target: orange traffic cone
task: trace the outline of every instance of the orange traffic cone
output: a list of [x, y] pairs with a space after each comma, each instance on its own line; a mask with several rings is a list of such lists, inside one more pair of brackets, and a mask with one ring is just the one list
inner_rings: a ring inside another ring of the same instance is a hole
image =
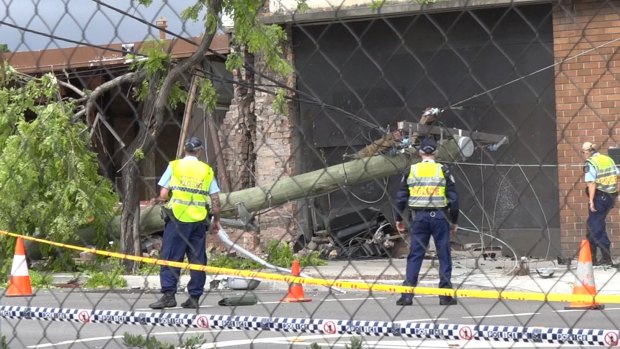
[[[309, 298], [305, 298], [303, 287], [300, 283], [290, 283], [287, 296], [280, 301], [285, 302], [309, 302], [312, 300]], [[292, 266], [292, 276], [300, 276], [300, 266], [298, 260], [294, 260]]]
[[[592, 258], [589, 241], [585, 238], [581, 243], [579, 254], [576, 280], [575, 280], [573, 288], [573, 295], [586, 295], [595, 296], [597, 292], [595, 284], [594, 277]], [[564, 309], [583, 309], [600, 310], [604, 309], [604, 305], [598, 304], [594, 300], [590, 301], [573, 301]]]
[[22, 238], [17, 238], [15, 250], [9, 283], [6, 292], [6, 296], [32, 296], [32, 289], [25, 253], [24, 243]]

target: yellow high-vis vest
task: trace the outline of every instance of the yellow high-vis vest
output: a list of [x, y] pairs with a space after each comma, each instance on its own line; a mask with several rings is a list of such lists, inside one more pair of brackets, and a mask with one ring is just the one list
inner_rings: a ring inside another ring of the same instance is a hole
[[443, 173], [441, 164], [433, 162], [421, 162], [411, 166], [410, 172], [407, 181], [409, 188], [409, 194], [408, 206], [415, 209], [436, 208], [446, 208], [448, 203], [446, 195], [446, 180]]
[[168, 208], [172, 210], [175, 217], [178, 221], [188, 223], [204, 221], [208, 215], [207, 206], [210, 185], [214, 177], [213, 171], [209, 165], [203, 162], [192, 159], [173, 160], [170, 164], [172, 171], [172, 175], [170, 181], [170, 188], [172, 192], [171, 198], [168, 204]]
[[589, 158], [587, 161], [588, 162], [593, 165], [596, 170], [596, 188], [601, 191], [612, 194], [617, 192], [617, 177], [615, 164], [613, 160], [608, 156], [597, 153]]

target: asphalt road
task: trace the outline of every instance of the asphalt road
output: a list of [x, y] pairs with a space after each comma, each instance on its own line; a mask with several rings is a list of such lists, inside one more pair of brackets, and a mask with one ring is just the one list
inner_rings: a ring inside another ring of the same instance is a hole
[[[413, 322], [477, 325], [502, 325], [509, 326], [614, 329], [620, 327], [620, 307], [609, 306], [603, 311], [564, 310], [565, 304], [474, 299], [461, 299], [459, 305], [446, 307], [438, 304], [437, 297], [415, 297], [414, 306], [402, 307], [394, 305], [398, 296], [393, 294], [378, 294], [370, 295], [366, 292], [349, 292], [345, 294], [335, 294], [327, 292], [306, 292], [306, 296], [313, 300], [307, 303], [281, 303], [282, 292], [256, 292], [259, 303], [253, 306], [233, 307], [218, 306], [217, 301], [235, 293], [214, 291], [207, 295], [200, 310], [200, 314], [264, 316], [269, 317], [388, 321], [404, 323]], [[323, 348], [343, 348], [351, 343], [351, 339], [360, 335], [334, 335], [227, 329], [206, 329], [136, 325], [67, 322], [0, 318], [0, 333], [5, 336], [11, 348], [125, 348], [122, 339], [124, 333], [150, 335], [163, 342], [178, 344], [180, 340], [202, 335], [207, 342], [201, 348], [309, 348], [312, 343], [317, 343]], [[0, 304], [39, 307], [133, 311], [151, 311], [147, 305], [156, 300], [159, 295], [155, 293], [133, 292], [114, 293], [108, 292], [84, 292], [80, 290], [55, 290], [51, 291], [39, 291], [36, 296], [24, 298], [2, 298]], [[480, 341], [421, 339], [397, 337], [363, 336], [366, 348], [500, 348], [560, 347], [557, 344], [537, 344], [496, 341]], [[197, 313], [186, 309], [177, 308], [166, 311], [182, 313]], [[178, 303], [185, 300], [185, 295], [177, 295]], [[562, 347], [577, 347], [565, 343]]]

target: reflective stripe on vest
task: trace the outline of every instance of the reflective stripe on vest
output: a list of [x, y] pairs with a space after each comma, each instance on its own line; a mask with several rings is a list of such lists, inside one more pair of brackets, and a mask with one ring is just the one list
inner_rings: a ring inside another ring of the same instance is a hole
[[617, 177], [615, 164], [612, 159], [608, 156], [599, 153], [590, 157], [588, 161], [596, 170], [596, 189], [608, 193], [617, 193]]
[[208, 213], [206, 208], [210, 185], [214, 177], [213, 171], [210, 166], [200, 161], [191, 159], [174, 160], [170, 164], [172, 171], [172, 175], [170, 181], [170, 188], [172, 192], [172, 196], [168, 204], [168, 208], [172, 209], [176, 219], [182, 222], [195, 222], [204, 221]]
[[447, 205], [447, 199], [445, 194], [446, 182], [441, 164], [430, 162], [423, 162], [412, 165], [407, 182], [409, 186], [409, 194], [408, 206], [414, 208], [445, 208]]

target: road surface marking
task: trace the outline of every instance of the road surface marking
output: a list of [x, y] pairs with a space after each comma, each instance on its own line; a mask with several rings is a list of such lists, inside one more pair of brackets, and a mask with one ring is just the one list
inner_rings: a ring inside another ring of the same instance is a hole
[[534, 313], [526, 313], [506, 314], [490, 315], [470, 316], [466, 316], [461, 318], [468, 319], [476, 319], [480, 318], [484, 319], [489, 318], [497, 318], [508, 317], [529, 316], [533, 315], [537, 315], [541, 314], [536, 312]]

